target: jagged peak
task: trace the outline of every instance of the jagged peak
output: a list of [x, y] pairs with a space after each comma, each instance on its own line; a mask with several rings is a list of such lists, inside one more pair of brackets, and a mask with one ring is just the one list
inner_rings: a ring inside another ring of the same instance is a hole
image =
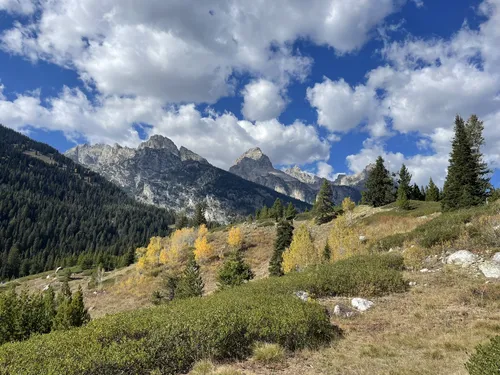
[[179, 151], [177, 147], [173, 141], [167, 137], [157, 134], [152, 136], [146, 141], [141, 143], [138, 148], [139, 150], [147, 148], [156, 149], [166, 149], [179, 157]]
[[236, 165], [240, 164], [243, 160], [248, 159], [250, 159], [258, 162], [261, 167], [272, 168], [274, 168], [273, 167], [272, 163], [267, 155], [265, 155], [259, 147], [255, 147], [248, 150], [244, 153], [236, 160], [235, 165]]
[[181, 160], [183, 161], [190, 160], [197, 161], [204, 164], [210, 164], [207, 160], [194, 152], [188, 149], [183, 146], [181, 146], [179, 150]]

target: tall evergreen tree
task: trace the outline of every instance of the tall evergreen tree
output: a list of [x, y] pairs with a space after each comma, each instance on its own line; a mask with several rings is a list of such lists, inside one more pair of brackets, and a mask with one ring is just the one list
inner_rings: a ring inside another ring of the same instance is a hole
[[72, 327], [79, 327], [85, 324], [90, 320], [90, 316], [84, 304], [83, 298], [83, 294], [82, 290], [80, 286], [76, 292], [72, 295], [71, 301], [69, 305], [69, 309], [70, 323]]
[[479, 159], [476, 153], [473, 149], [471, 138], [468, 133], [463, 119], [457, 115], [455, 121], [455, 135], [452, 144], [452, 150], [450, 154], [448, 172], [443, 190], [442, 207], [444, 211], [469, 207], [483, 203], [486, 198], [486, 187], [482, 180], [484, 176], [482, 176], [480, 171], [481, 167], [478, 163]]
[[277, 198], [272, 206], [270, 216], [276, 220], [276, 221], [280, 220], [283, 216], [283, 209], [284, 211], [283, 205], [280, 199], [278, 198]]
[[424, 194], [424, 193], [415, 182], [411, 188], [410, 199], [415, 200], [422, 201], [425, 199]]
[[313, 209], [316, 216], [315, 220], [317, 224], [322, 224], [331, 221], [335, 216], [333, 198], [333, 193], [332, 189], [328, 180], [324, 179], [319, 192], [316, 198]]
[[205, 216], [206, 205], [203, 203], [197, 203], [195, 207], [195, 211], [194, 222], [195, 226], [206, 225], [207, 223]]
[[283, 252], [289, 247], [293, 237], [293, 227], [291, 223], [286, 220], [281, 220], [277, 227], [277, 233], [275, 242], [274, 247], [274, 251], [271, 259], [269, 265], [269, 272], [271, 276], [279, 276], [283, 275], [282, 265], [283, 259]]
[[204, 284], [200, 274], [200, 268], [196, 261], [193, 253], [191, 252], [185, 269], [181, 278], [180, 279], [176, 289], [175, 296], [177, 298], [184, 298], [197, 297], [202, 296], [203, 292]]
[[425, 197], [426, 201], [431, 201], [435, 202], [439, 201], [439, 189], [435, 184], [432, 179], [433, 178], [430, 178], [429, 183], [426, 190], [426, 195]]
[[285, 211], [285, 212], [284, 216], [286, 220], [292, 220], [296, 218], [297, 212], [294, 205], [290, 202], [289, 203]]
[[382, 206], [390, 203], [394, 201], [394, 182], [389, 172], [385, 167], [383, 158], [379, 156], [376, 161], [375, 167], [371, 170], [366, 183], [366, 190], [363, 196], [364, 203], [376, 207]]
[[410, 204], [409, 200], [411, 187], [410, 186], [412, 176], [409, 172], [404, 163], [400, 169], [399, 176], [399, 182], [397, 194], [397, 205], [401, 208], [406, 210], [410, 209]]
[[465, 127], [471, 145], [472, 155], [475, 161], [477, 177], [477, 194], [483, 199], [485, 199], [487, 192], [491, 190], [491, 184], [488, 176], [491, 172], [488, 167], [487, 163], [485, 163], [481, 152], [481, 148], [484, 144], [485, 141], [483, 135], [484, 128], [483, 121], [480, 121], [474, 113], [466, 122]]

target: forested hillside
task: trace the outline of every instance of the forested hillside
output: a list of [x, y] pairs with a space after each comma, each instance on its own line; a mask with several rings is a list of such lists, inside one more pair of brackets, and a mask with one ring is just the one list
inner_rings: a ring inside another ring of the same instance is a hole
[[109, 267], [128, 261], [123, 255], [146, 243], [152, 235], [167, 235], [168, 225], [174, 223], [174, 215], [171, 211], [141, 204], [129, 197], [121, 190], [97, 174], [73, 162], [48, 145], [34, 141], [27, 137], [0, 125], [0, 279], [23, 276], [62, 266], [73, 265], [77, 263], [89, 265], [100, 263]]

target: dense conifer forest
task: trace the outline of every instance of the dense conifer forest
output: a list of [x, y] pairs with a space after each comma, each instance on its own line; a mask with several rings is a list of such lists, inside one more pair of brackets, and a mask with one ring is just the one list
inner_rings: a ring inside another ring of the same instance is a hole
[[0, 279], [24, 276], [62, 266], [81, 265], [85, 267], [100, 264], [107, 269], [133, 262], [133, 252], [136, 247], [144, 245], [154, 235], [167, 235], [169, 225], [175, 223], [174, 215], [171, 211], [141, 204], [129, 197], [121, 190], [97, 174], [73, 162], [48, 145], [34, 141], [23, 135], [0, 125]]

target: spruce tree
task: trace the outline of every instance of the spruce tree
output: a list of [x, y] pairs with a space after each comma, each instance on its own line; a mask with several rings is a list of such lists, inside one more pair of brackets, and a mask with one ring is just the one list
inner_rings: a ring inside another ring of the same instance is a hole
[[278, 198], [277, 198], [274, 203], [270, 211], [270, 216], [276, 220], [276, 221], [280, 220], [283, 216], [283, 206], [281, 200]]
[[455, 121], [455, 135], [452, 144], [452, 150], [450, 154], [448, 172], [443, 190], [442, 207], [444, 211], [474, 206], [484, 202], [486, 197], [485, 186], [482, 180], [484, 178], [481, 174], [476, 151], [473, 151], [473, 147], [470, 136], [469, 136], [463, 119], [457, 115]]
[[483, 159], [483, 156], [481, 152], [481, 148], [484, 144], [485, 141], [483, 135], [484, 126], [482, 121], [479, 120], [477, 116], [473, 114], [466, 122], [465, 127], [471, 146], [472, 156], [474, 158], [477, 176], [477, 194], [480, 200], [484, 200], [487, 196], [487, 192], [491, 190], [491, 186], [489, 177], [487, 177], [491, 172]]
[[424, 199], [424, 194], [416, 183], [415, 182], [411, 188], [410, 199], [414, 200], [423, 201]]
[[245, 263], [239, 251], [234, 251], [227, 259], [219, 270], [217, 276], [217, 280], [219, 288], [222, 289], [229, 287], [240, 285], [252, 279], [254, 275], [249, 265]]
[[195, 211], [194, 222], [195, 226], [206, 225], [207, 223], [205, 216], [205, 213], [206, 207], [204, 203], [197, 203], [195, 207]]
[[283, 257], [283, 252], [289, 247], [293, 237], [293, 226], [289, 221], [283, 220], [277, 225], [277, 233], [275, 242], [274, 247], [274, 251], [271, 259], [269, 265], [269, 272], [271, 276], [279, 276], [283, 275], [282, 265]]
[[290, 202], [289, 203], [285, 211], [285, 212], [284, 216], [286, 220], [292, 220], [296, 218], [297, 212], [294, 205]]
[[323, 259], [325, 262], [329, 262], [331, 259], [331, 249], [329, 245], [328, 241], [326, 241], [325, 246], [323, 250]]
[[400, 169], [399, 176], [399, 184], [397, 194], [397, 204], [399, 208], [407, 210], [411, 208], [409, 200], [410, 194], [410, 189], [411, 175], [405, 165], [404, 163]]
[[69, 318], [71, 327], [79, 327], [85, 324], [90, 320], [90, 316], [87, 309], [85, 307], [83, 299], [83, 293], [80, 285], [77, 291], [73, 295], [71, 301], [69, 305]]
[[200, 274], [200, 268], [196, 261], [193, 253], [191, 252], [185, 269], [181, 278], [180, 279], [176, 289], [175, 296], [177, 298], [184, 298], [197, 297], [202, 296], [203, 292], [204, 284]]
[[365, 203], [374, 207], [379, 207], [390, 203], [394, 201], [394, 182], [389, 172], [385, 167], [383, 158], [379, 156], [376, 161], [375, 167], [370, 171], [366, 184], [366, 191], [364, 192], [363, 199]]
[[324, 179], [322, 185], [318, 194], [315, 201], [313, 209], [316, 216], [315, 220], [317, 224], [321, 224], [326, 223], [332, 220], [335, 216], [333, 198], [333, 193], [332, 189], [328, 180]]
[[432, 179], [433, 178], [430, 178], [428, 186], [427, 185], [425, 200], [427, 201], [431, 201], [435, 202], [439, 201], [439, 189], [435, 184]]

